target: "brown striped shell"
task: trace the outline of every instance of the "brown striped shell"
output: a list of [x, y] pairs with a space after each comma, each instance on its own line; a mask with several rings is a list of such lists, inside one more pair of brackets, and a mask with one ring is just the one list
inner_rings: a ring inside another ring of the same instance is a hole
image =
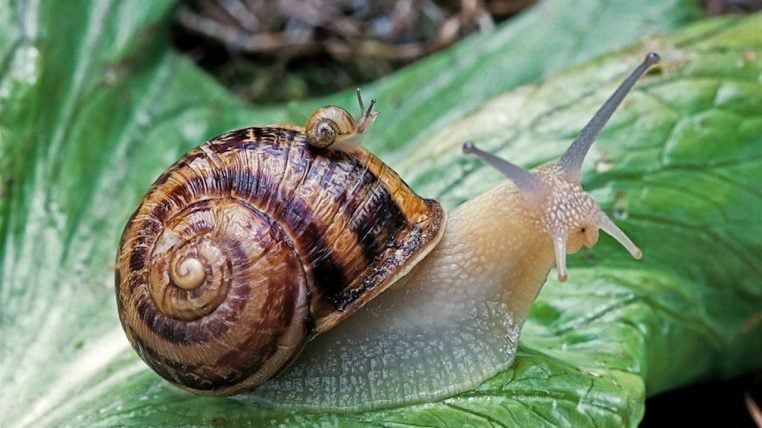
[[120, 319], [129, 340], [142, 358], [165, 379], [195, 393], [227, 396], [259, 385], [290, 364], [310, 338], [335, 326], [407, 272], [434, 247], [442, 236], [445, 213], [436, 201], [421, 199], [390, 169], [360, 146], [350, 154], [309, 147], [302, 128], [287, 126], [232, 130], [189, 152], [155, 181], [124, 229], [116, 261], [116, 290]]

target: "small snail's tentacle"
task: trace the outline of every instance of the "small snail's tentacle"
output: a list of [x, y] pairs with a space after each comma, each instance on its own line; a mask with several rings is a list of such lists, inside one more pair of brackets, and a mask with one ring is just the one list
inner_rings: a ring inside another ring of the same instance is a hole
[[361, 93], [361, 89], [358, 87], [356, 91], [357, 98], [360, 110], [360, 118], [359, 122], [362, 122], [363, 119], [377, 116], [380, 112], [374, 110], [376, 102], [375, 98], [371, 99], [370, 103], [366, 111], [364, 104]]
[[367, 110], [364, 114], [366, 116], [377, 115], [381, 113], [377, 111], [373, 111], [376, 103], [376, 98], [372, 98]]
[[579, 182], [579, 173], [585, 157], [594, 141], [613, 113], [641, 76], [653, 65], [659, 62], [660, 58], [658, 54], [654, 52], [650, 52], [646, 56], [643, 61], [622, 83], [599, 109], [573, 142], [557, 163], [560, 165], [570, 180]]
[[599, 216], [597, 226], [618, 241], [630, 254], [635, 259], [641, 259], [643, 255], [642, 251], [638, 248], [622, 230], [601, 210], [599, 212]]
[[360, 115], [356, 123], [357, 133], [357, 140], [356, 144], [360, 144], [362, 139], [366, 133], [370, 130], [380, 112], [374, 110], [376, 102], [375, 98], [371, 99], [370, 103], [366, 109], [365, 109], [361, 94], [360, 88], [357, 88], [357, 96], [360, 109]]
[[[358, 86], [358, 88], [356, 88], [356, 94], [360, 110], [361, 115], [365, 114], [365, 109], [363, 100], [362, 99], [361, 90]], [[372, 100], [372, 104], [375, 100], [376, 99]], [[372, 107], [372, 105], [371, 104], [371, 109]]]
[[468, 141], [463, 144], [462, 149], [465, 154], [472, 154], [495, 168], [514, 183], [528, 200], [533, 201], [541, 194], [544, 186], [540, 179], [534, 174], [508, 161], [494, 155], [490, 153], [477, 148], [473, 142]]

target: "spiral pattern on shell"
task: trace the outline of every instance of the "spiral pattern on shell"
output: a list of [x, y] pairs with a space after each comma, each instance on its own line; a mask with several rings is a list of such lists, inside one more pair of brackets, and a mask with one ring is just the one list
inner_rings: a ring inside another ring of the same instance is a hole
[[323, 118], [313, 124], [311, 128], [307, 130], [308, 134], [312, 137], [310, 140], [313, 146], [323, 148], [327, 147], [335, 142], [338, 132], [338, 126], [333, 120]]
[[249, 128], [228, 132], [189, 152], [155, 182], [125, 227], [117, 256], [116, 287], [120, 318], [127, 336], [142, 358], [162, 377], [195, 393], [225, 395], [252, 388], [273, 376], [297, 356], [309, 338], [330, 328], [382, 291], [433, 248], [441, 235], [444, 212], [436, 202], [418, 198], [392, 170], [362, 149], [352, 156], [339, 153], [320, 153], [309, 148], [303, 129], [287, 127]]

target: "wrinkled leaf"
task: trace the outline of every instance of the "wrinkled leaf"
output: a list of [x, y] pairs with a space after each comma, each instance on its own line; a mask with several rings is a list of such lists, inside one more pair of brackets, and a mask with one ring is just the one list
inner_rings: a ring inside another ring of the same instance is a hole
[[[684, 2], [547, 2], [496, 33], [479, 36], [365, 89], [385, 109], [367, 144], [400, 170], [413, 187], [452, 206], [499, 180], [495, 174], [459, 154], [461, 138], [471, 138], [521, 164], [533, 166], [556, 157], [616, 83], [647, 49], [658, 49], [666, 60], [661, 74], [644, 79], [603, 134], [586, 169], [584, 184], [646, 251], [645, 261], [633, 262], [606, 239], [593, 250], [571, 258], [571, 282], [546, 285], [522, 337], [522, 350], [514, 367], [472, 391], [438, 402], [356, 414], [290, 413], [249, 406], [233, 400], [194, 397], [168, 385], [145, 367], [128, 345], [119, 326], [113, 296], [113, 256], [122, 225], [152, 180], [183, 152], [216, 133], [238, 126], [279, 121], [302, 122], [312, 108], [326, 100], [264, 108], [248, 108], [169, 50], [167, 28], [172, 2], [17, 2], [0, 0], [0, 328], [3, 346], [0, 350], [0, 417], [14, 425], [313, 423], [455, 425], [619, 425], [636, 423], [642, 415], [644, 395], [712, 376], [731, 376], [762, 364], [760, 261], [762, 242], [759, 192], [762, 127], [760, 18], [709, 21], [668, 38], [655, 38], [624, 53], [604, 58], [539, 85], [520, 88], [479, 107], [485, 100], [519, 84], [538, 81], [567, 66], [628, 43], [648, 32], [673, 28], [694, 10]], [[331, 100], [351, 107], [351, 94], [342, 94]]]
[[523, 165], [535, 166], [556, 158], [574, 137], [579, 128], [647, 50], [661, 51], [664, 61], [662, 68], [641, 81], [600, 137], [586, 163], [583, 185], [638, 242], [646, 255], [643, 261], [634, 264], [612, 239], [605, 236], [597, 247], [573, 258], [570, 284], [545, 286], [523, 335], [523, 344], [582, 367], [616, 369], [642, 375], [650, 394], [713, 375], [731, 376], [762, 365], [762, 275], [762, 194], [757, 186], [762, 180], [762, 39], [762, 15], [744, 21], [713, 20], [667, 39], [654, 39], [614, 57], [601, 59], [540, 85], [525, 87], [494, 99], [482, 106], [478, 112], [450, 125], [421, 145], [399, 169], [416, 188], [434, 195], [451, 206], [501, 180], [497, 173], [457, 152], [466, 137]]

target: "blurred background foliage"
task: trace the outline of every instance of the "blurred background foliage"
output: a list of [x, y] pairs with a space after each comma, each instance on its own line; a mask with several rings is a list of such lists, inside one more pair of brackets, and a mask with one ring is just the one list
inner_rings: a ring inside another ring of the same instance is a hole
[[176, 45], [236, 93], [250, 101], [269, 102], [325, 95], [382, 77], [396, 69], [444, 48], [475, 31], [489, 31], [499, 22], [519, 12], [536, 0], [448, 1], [418, 0], [342, 0], [329, 2], [313, 0], [191, 0], [178, 10], [175, 28]]
[[[178, 10], [172, 32], [175, 45], [237, 95], [251, 102], [268, 103], [326, 95], [378, 79], [401, 67], [440, 50], [473, 33], [488, 31], [534, 4], [537, 0], [352, 0], [321, 1], [317, 0], [186, 0]], [[752, 13], [762, 8], [762, 0], [695, 0], [706, 16]]]

